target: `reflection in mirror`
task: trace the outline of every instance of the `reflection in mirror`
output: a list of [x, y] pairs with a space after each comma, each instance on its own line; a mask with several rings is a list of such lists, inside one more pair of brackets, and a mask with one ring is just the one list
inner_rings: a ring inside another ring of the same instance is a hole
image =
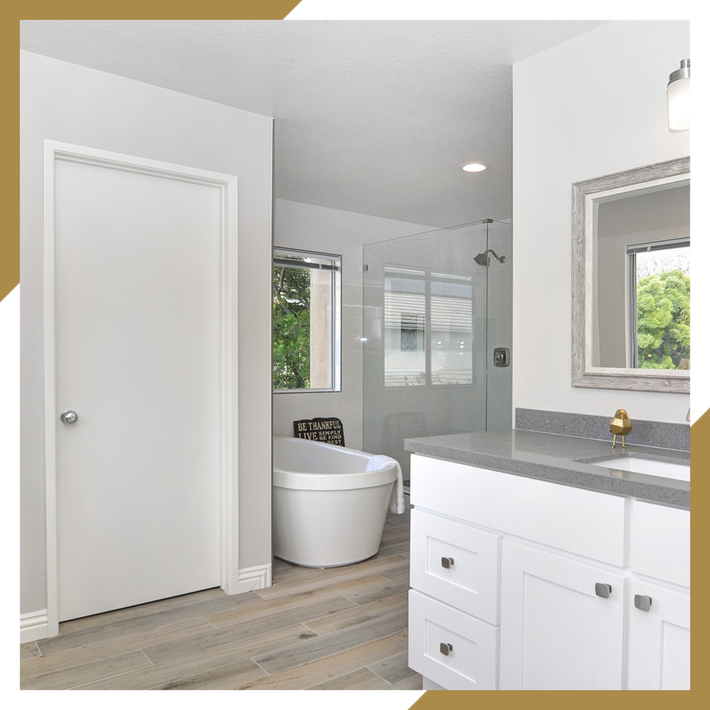
[[665, 370], [688, 369], [690, 354], [690, 243], [689, 180], [685, 179], [653, 189], [628, 192], [595, 200], [594, 293], [592, 365], [598, 367], [660, 369]]
[[682, 158], [573, 184], [572, 382], [573, 386], [670, 392], [688, 392], [690, 361], [690, 260], [689, 158]]

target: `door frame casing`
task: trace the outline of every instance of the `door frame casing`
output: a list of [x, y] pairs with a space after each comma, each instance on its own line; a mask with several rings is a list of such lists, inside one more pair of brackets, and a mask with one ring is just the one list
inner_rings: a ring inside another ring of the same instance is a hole
[[238, 251], [237, 176], [45, 139], [44, 150], [44, 368], [46, 528], [47, 590], [47, 624], [49, 637], [58, 635], [58, 559], [56, 434], [59, 420], [56, 405], [55, 316], [55, 163], [60, 160], [204, 185], [220, 190], [220, 261], [219, 308], [220, 340], [219, 344], [220, 490], [220, 586], [228, 594], [238, 594], [239, 570], [238, 547], [238, 398], [237, 257]]

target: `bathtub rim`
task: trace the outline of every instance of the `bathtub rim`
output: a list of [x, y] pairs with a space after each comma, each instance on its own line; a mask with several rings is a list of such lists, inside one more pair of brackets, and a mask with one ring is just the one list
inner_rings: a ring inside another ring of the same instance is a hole
[[[377, 470], [346, 473], [341, 473], [337, 471], [319, 472], [309, 472], [293, 471], [272, 464], [272, 482], [274, 487], [293, 490], [318, 490], [323, 491], [350, 490], [387, 485], [396, 481], [398, 476], [397, 463], [393, 462]], [[298, 446], [307, 445], [330, 449], [339, 453], [345, 453], [362, 458], [365, 465], [375, 455], [357, 450], [325, 443], [294, 437], [274, 437], [274, 440], [299, 441]]]
[[397, 479], [397, 473], [396, 464], [390, 464], [384, 468], [372, 471], [353, 473], [340, 473], [336, 472], [318, 473], [312, 473], [294, 472], [273, 467], [273, 487], [294, 490], [317, 490], [324, 491], [347, 490], [369, 488], [391, 484]]

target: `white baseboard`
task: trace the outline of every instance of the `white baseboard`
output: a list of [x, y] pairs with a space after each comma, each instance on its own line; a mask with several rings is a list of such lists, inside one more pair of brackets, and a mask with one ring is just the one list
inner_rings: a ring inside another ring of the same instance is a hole
[[271, 586], [272, 582], [272, 565], [270, 564], [246, 568], [239, 569], [239, 579], [237, 587], [237, 593], [242, 593], [259, 589], [263, 589]]
[[[47, 609], [20, 615], [20, 643], [25, 643], [49, 637], [48, 614]], [[236, 594], [270, 587], [272, 583], [272, 565], [270, 564], [240, 569]]]
[[48, 637], [48, 614], [47, 609], [20, 615], [20, 643], [26, 643]]

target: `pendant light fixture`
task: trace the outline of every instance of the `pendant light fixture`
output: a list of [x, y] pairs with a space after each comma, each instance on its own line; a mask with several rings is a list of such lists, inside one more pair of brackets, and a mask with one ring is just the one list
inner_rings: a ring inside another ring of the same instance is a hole
[[690, 112], [690, 59], [685, 59], [680, 61], [680, 68], [670, 74], [667, 89], [668, 111], [669, 126], [670, 130], [677, 131], [689, 130]]

